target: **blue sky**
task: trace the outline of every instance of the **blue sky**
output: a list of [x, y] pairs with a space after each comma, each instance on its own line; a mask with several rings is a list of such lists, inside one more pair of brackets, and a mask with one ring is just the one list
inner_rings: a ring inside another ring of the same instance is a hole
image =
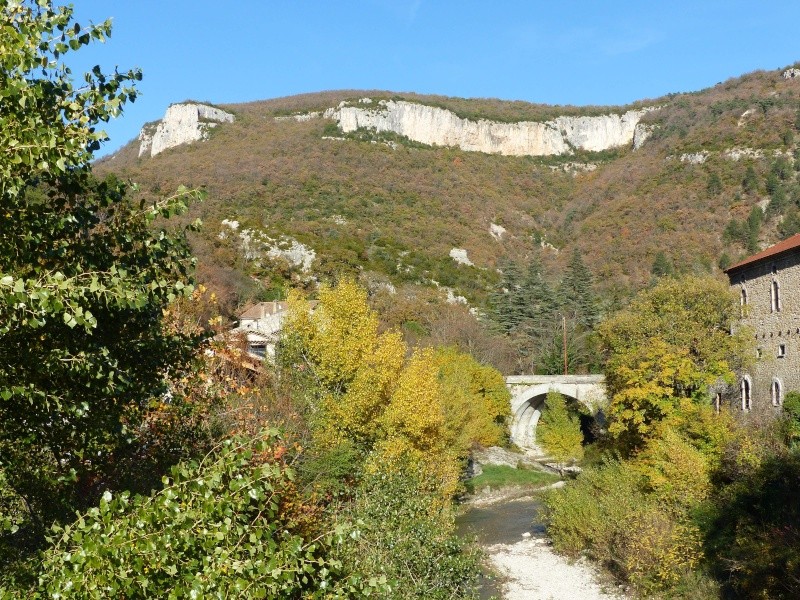
[[532, 0], [326, 0], [240, 0], [231, 4], [204, 0], [78, 0], [76, 11], [80, 22], [115, 19], [112, 39], [76, 53], [70, 63], [76, 73], [99, 63], [105, 69], [139, 67], [144, 71], [140, 98], [105, 129], [112, 138], [101, 154], [110, 152], [137, 135], [142, 123], [160, 118], [170, 103], [190, 99], [220, 103], [242, 102], [331, 89], [379, 89], [471, 97], [489, 97], [555, 104], [622, 104], [671, 92], [694, 91], [757, 69], [776, 69], [800, 60], [800, 1], [683, 0], [652, 2], [584, 0], [546, 1]]

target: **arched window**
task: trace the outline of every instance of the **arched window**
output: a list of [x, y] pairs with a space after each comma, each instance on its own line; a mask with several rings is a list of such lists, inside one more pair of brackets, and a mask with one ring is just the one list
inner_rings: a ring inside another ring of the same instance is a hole
[[780, 290], [780, 286], [777, 279], [773, 279], [770, 289], [771, 301], [771, 306], [772, 312], [777, 312], [781, 310]]
[[751, 410], [752, 406], [751, 389], [752, 391], [752, 383], [749, 376], [745, 375], [741, 381], [741, 403], [743, 411], [747, 411]]
[[780, 380], [774, 377], [771, 387], [771, 397], [773, 406], [782, 406], [783, 402], [782, 391], [782, 386]]
[[745, 287], [741, 287], [741, 295], [740, 302], [741, 306], [746, 306], [748, 303], [748, 298], [747, 291]]

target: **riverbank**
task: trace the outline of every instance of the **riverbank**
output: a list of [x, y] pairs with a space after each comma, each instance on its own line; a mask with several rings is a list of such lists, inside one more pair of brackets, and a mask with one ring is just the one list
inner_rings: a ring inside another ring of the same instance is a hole
[[536, 490], [530, 487], [514, 486], [479, 492], [464, 503], [467, 509], [460, 519], [462, 531], [474, 533], [488, 557], [491, 569], [498, 577], [489, 590], [507, 600], [622, 600], [627, 596], [611, 583], [605, 583], [597, 569], [586, 560], [571, 561], [555, 553], [546, 536], [544, 526], [538, 516], [541, 505], [539, 493], [545, 489], [565, 484], [560, 482]]

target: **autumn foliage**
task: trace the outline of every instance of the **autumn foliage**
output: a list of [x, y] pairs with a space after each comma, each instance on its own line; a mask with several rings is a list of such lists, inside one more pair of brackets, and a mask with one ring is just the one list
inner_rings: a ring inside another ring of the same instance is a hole
[[311, 405], [314, 445], [330, 449], [345, 443], [355, 445], [366, 459], [366, 468], [401, 468], [408, 460], [440, 478], [445, 497], [455, 492], [459, 471], [459, 459], [465, 458], [473, 444], [495, 444], [503, 441], [508, 410], [508, 394], [502, 376], [493, 369], [479, 365], [474, 359], [454, 349], [419, 349], [409, 352], [397, 330], [378, 333], [378, 315], [368, 307], [366, 291], [351, 280], [343, 279], [334, 287], [322, 287], [317, 308], [311, 312], [307, 303], [295, 292], [290, 298], [290, 314], [286, 322], [281, 360], [306, 382], [305, 390]]

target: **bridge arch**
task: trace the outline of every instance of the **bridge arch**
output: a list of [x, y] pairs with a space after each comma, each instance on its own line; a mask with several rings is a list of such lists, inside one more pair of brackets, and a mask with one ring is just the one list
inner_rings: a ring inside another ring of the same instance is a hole
[[513, 376], [506, 379], [507, 385], [512, 394], [511, 406], [512, 420], [510, 428], [511, 440], [522, 448], [538, 450], [536, 442], [536, 427], [541, 416], [545, 398], [549, 390], [555, 390], [571, 400], [581, 404], [594, 416], [601, 415], [606, 402], [604, 377], [597, 375], [576, 376]]

